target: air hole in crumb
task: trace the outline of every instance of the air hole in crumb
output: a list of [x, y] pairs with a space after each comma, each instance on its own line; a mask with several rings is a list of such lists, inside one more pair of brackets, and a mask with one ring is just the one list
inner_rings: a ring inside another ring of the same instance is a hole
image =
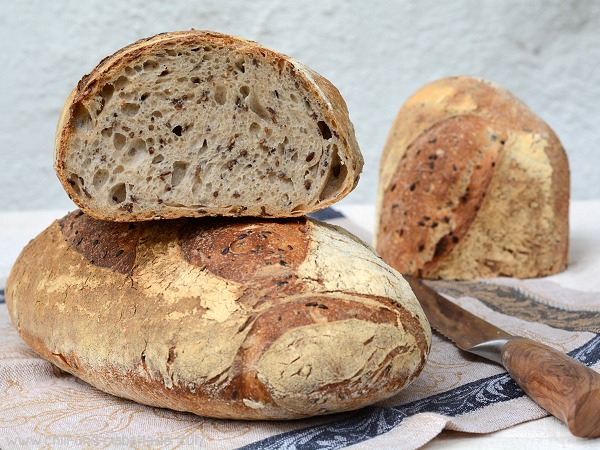
[[78, 176], [75, 174], [70, 174], [69, 179], [68, 177], [67, 181], [72, 188], [76, 195], [80, 195], [82, 193], [81, 192], [78, 181]]
[[158, 68], [158, 64], [156, 61], [152, 60], [148, 60], [143, 63], [143, 69], [146, 70], [154, 70]]
[[164, 160], [164, 156], [160, 154], [156, 156], [155, 156], [152, 161], [152, 164], [156, 164], [162, 162]]
[[143, 156], [143, 152], [144, 154], [146, 149], [146, 144], [144, 140], [140, 138], [136, 138], [131, 141], [129, 147], [128, 154], [131, 158], [137, 155], [139, 156]]
[[341, 171], [341, 164], [337, 164], [331, 168], [333, 176], [337, 178], [340, 175]]
[[120, 183], [112, 187], [110, 194], [110, 199], [113, 203], [114, 204], [119, 204], [123, 202], [126, 198], [126, 187], [124, 183]]
[[261, 104], [259, 99], [254, 90], [251, 95], [248, 96], [247, 104], [252, 111], [258, 116], [262, 119], [265, 120], [271, 121], [271, 116], [266, 108]]
[[307, 211], [309, 208], [304, 204], [300, 204], [293, 208], [292, 212], [294, 213], [299, 212], [303, 213]]
[[183, 129], [181, 125], [176, 125], [172, 130], [172, 132], [178, 136], [181, 136], [182, 134]]
[[172, 168], [171, 179], [171, 183], [172, 187], [176, 187], [185, 177], [187, 173], [188, 165], [187, 163], [180, 161], [175, 161]]
[[338, 151], [338, 147], [334, 144], [332, 148], [330, 167], [331, 167], [327, 182], [320, 196], [320, 200], [325, 200], [333, 197], [337, 195], [347, 176], [347, 168], [341, 161]]
[[128, 81], [128, 78], [125, 76], [121, 76], [115, 81], [114, 85], [114, 89], [117, 90], [121, 90], [124, 88]]
[[113, 144], [116, 150], [120, 150], [125, 146], [127, 138], [122, 134], [120, 133], [115, 133], [113, 137]]
[[138, 112], [140, 108], [141, 107], [137, 104], [131, 103], [125, 103], [121, 108], [123, 113], [128, 116], [135, 116]]
[[103, 186], [108, 180], [109, 176], [109, 172], [105, 169], [100, 169], [95, 172], [92, 182], [93, 186], [97, 189]]
[[74, 109], [73, 113], [74, 127], [78, 129], [89, 129], [91, 126], [91, 117], [89, 112], [81, 103], [77, 103]]
[[113, 173], [116, 174], [120, 173], [124, 171], [124, 166], [122, 165], [118, 165], [113, 169]]
[[248, 86], [244, 85], [240, 87], [239, 92], [245, 97], [247, 97], [248, 96], [250, 92], [250, 88]]
[[154, 111], [152, 114], [152, 116], [159, 118], [162, 117], [162, 113], [159, 111]]
[[146, 92], [147, 93], [143, 93], [140, 97], [140, 101], [145, 101], [150, 95], [150, 94]]
[[250, 125], [249, 130], [254, 133], [257, 134], [258, 134], [261, 129], [260, 125], [258, 123], [254, 122], [253, 121]]
[[237, 70], [242, 73], [245, 73], [245, 62], [244, 58], [241, 57], [236, 60], [235, 65]]
[[290, 100], [291, 100], [296, 103], [298, 102], [298, 98], [294, 93], [290, 94]]
[[320, 131], [324, 139], [328, 140], [331, 139], [332, 135], [331, 131], [327, 124], [323, 121], [318, 121], [317, 125], [318, 125]]
[[227, 93], [226, 89], [224, 85], [217, 85], [214, 97], [216, 102], [220, 105], [224, 105], [226, 101], [226, 97]]
[[100, 94], [106, 105], [110, 99], [111, 99], [114, 92], [114, 86], [111, 84], [106, 84], [102, 89]]

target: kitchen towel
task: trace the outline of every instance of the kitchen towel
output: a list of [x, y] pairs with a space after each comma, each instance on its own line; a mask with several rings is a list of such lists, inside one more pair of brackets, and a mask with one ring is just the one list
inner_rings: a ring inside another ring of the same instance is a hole
[[[171, 449], [201, 448], [218, 449], [302, 449], [373, 448], [415, 449], [425, 444], [445, 428], [474, 433], [487, 433], [548, 415], [523, 393], [501, 366], [460, 351], [448, 340], [434, 332], [431, 354], [422, 374], [409, 386], [392, 398], [362, 410], [303, 420], [276, 422], [250, 422], [204, 418], [189, 414], [141, 405], [103, 393], [40, 358], [24, 343], [10, 323], [4, 297], [4, 292], [0, 290], [0, 448], [112, 448]], [[477, 281], [429, 281], [429, 285], [465, 308], [512, 333], [541, 341], [600, 371], [600, 293], [573, 290], [544, 279], [520, 280], [505, 278]], [[329, 209], [316, 217], [343, 226], [365, 239], [369, 236], [337, 211]], [[600, 254], [596, 262], [600, 274]]]

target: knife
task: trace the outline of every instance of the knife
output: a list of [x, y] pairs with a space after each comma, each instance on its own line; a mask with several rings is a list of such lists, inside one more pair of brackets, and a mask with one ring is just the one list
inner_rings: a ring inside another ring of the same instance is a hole
[[439, 294], [416, 278], [404, 275], [420, 303], [429, 321], [434, 328], [454, 342], [458, 348], [486, 358], [502, 365], [525, 393], [540, 406], [566, 424], [570, 432], [577, 437], [600, 437], [600, 374], [557, 350], [530, 339], [512, 335], [465, 310]]

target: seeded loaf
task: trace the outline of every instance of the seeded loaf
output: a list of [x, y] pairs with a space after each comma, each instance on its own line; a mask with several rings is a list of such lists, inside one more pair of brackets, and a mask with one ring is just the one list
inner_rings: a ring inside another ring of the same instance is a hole
[[565, 152], [555, 133], [526, 106], [504, 88], [485, 80], [462, 76], [441, 79], [424, 86], [408, 99], [399, 112], [391, 129], [381, 158], [377, 210], [376, 249], [386, 262], [403, 273], [425, 278], [466, 279], [505, 276], [522, 278], [548, 275], [566, 269], [568, 252], [569, 168]]
[[99, 221], [78, 211], [54, 223], [26, 246], [12, 269], [6, 288], [6, 299], [12, 322], [25, 341], [42, 357], [104, 391], [145, 404], [191, 412], [205, 416], [236, 419], [290, 419], [356, 409], [394, 395], [420, 373], [429, 351], [431, 335], [428, 323], [409, 285], [367, 246], [342, 229], [305, 218], [278, 219], [213, 218], [124, 223]]
[[336, 88], [326, 79], [294, 60], [251, 41], [218, 33], [193, 30], [161, 34], [135, 43], [104, 59], [79, 82], [66, 101], [58, 125], [55, 142], [55, 170], [67, 193], [82, 210], [96, 218], [114, 221], [132, 221], [213, 215], [279, 217], [300, 216], [328, 206], [346, 196], [357, 184], [363, 161], [345, 103]]

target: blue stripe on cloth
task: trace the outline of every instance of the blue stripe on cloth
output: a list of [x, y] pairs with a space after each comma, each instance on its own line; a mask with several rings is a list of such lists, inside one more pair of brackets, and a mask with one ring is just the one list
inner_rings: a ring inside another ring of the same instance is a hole
[[341, 212], [333, 208], [329, 207], [328, 208], [321, 210], [308, 214], [308, 216], [317, 220], [322, 221], [326, 221], [345, 217]]
[[6, 303], [5, 302], [5, 293], [4, 289], [0, 289], [0, 304]]
[[[427, 397], [404, 405], [393, 407], [368, 407], [358, 411], [352, 416], [330, 422], [326, 424], [279, 434], [240, 448], [245, 450], [304, 449], [337, 449], [356, 444], [386, 433], [400, 424], [405, 418], [424, 412], [432, 412], [451, 417], [462, 415], [490, 405], [514, 399], [525, 395], [510, 376], [505, 373], [472, 382], [446, 392]], [[587, 365], [592, 365], [600, 360], [600, 335], [597, 335], [583, 346], [568, 353], [572, 357]]]

